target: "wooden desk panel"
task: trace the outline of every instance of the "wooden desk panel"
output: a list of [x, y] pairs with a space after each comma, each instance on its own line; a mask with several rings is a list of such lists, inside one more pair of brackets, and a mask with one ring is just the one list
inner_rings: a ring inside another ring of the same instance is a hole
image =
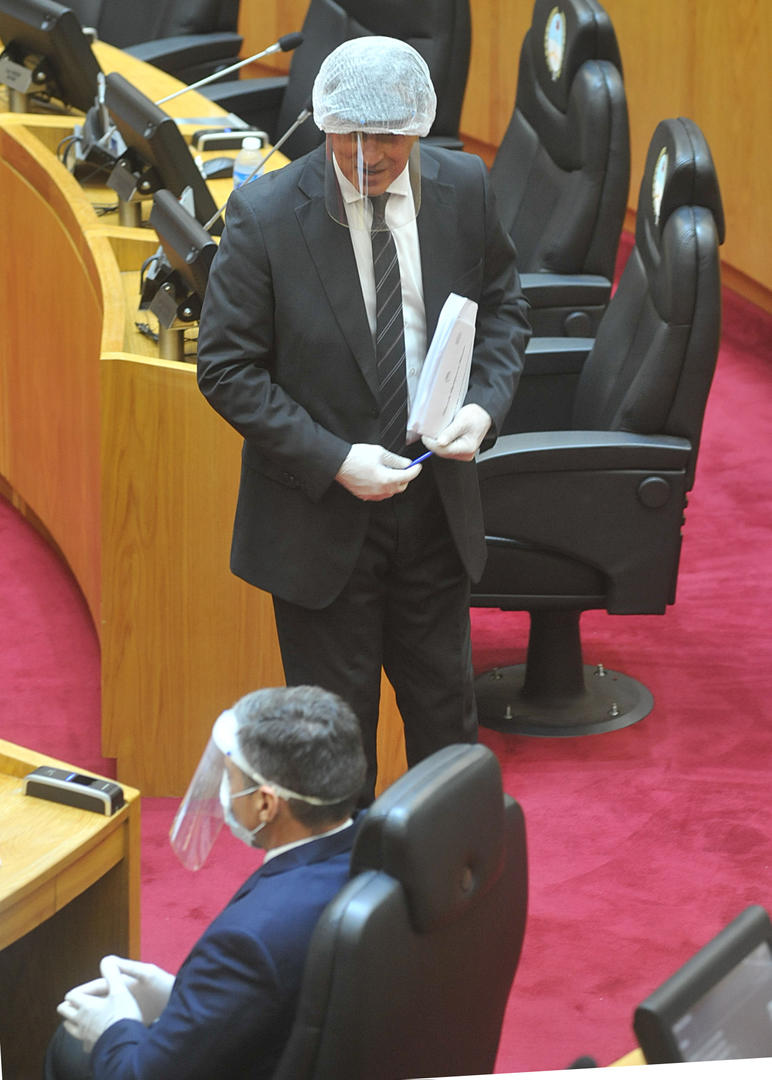
[[100, 566], [99, 523], [99, 355], [103, 321], [99, 272], [93, 251], [84, 240], [81, 215], [88, 209], [75, 182], [23, 127], [0, 130], [0, 278], [3, 282], [3, 332], [0, 338], [3, 443], [0, 471], [50, 530], [80, 583], [95, 621], [99, 618]]
[[101, 956], [111, 952], [138, 958], [140, 930], [140, 802], [137, 790], [124, 788], [127, 805], [110, 817], [23, 795], [23, 777], [39, 765], [70, 766], [0, 739], [0, 984], [4, 989], [0, 1021], [0, 1042], [6, 1076], [22, 1078], [40, 1076], [45, 1045], [58, 1024], [55, 1007], [69, 988], [95, 976]]

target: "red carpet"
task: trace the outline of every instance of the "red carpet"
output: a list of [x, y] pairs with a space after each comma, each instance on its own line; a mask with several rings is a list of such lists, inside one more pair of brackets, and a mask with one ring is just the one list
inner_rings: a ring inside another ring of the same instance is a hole
[[[665, 616], [623, 617], [590, 612], [582, 619], [585, 659], [636, 675], [653, 691], [656, 708], [641, 723], [622, 731], [577, 739], [532, 739], [481, 732], [501, 761], [507, 791], [522, 801], [529, 834], [531, 881], [529, 924], [503, 1032], [497, 1071], [560, 1068], [584, 1052], [606, 1065], [634, 1046], [631, 1018], [634, 1005], [749, 902], [772, 909], [772, 622], [772, 504], [767, 457], [772, 420], [772, 319], [732, 294], [726, 294], [724, 342], [708, 409], [696, 484], [687, 513], [677, 604]], [[0, 735], [98, 771], [112, 768], [99, 755], [98, 644], [78, 588], [56, 557], [6, 503], [0, 504]], [[173, 800], [143, 800], [143, 956], [173, 969], [206, 923], [255, 864], [255, 857], [227, 835], [219, 843], [215, 858], [196, 876], [181, 869], [168, 848], [165, 834], [176, 804]], [[473, 611], [476, 667], [523, 661], [527, 632], [526, 615]]]

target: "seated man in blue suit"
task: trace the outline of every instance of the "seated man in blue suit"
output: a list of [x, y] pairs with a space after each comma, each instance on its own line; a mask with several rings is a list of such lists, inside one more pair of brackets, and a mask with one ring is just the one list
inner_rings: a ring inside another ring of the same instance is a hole
[[313, 686], [261, 690], [243, 698], [216, 720], [209, 743], [172, 827], [172, 845], [185, 864], [196, 869], [207, 855], [224, 819], [245, 843], [266, 850], [264, 864], [251, 875], [194, 946], [176, 977], [152, 965], [115, 957], [103, 958], [100, 978], [69, 991], [58, 1010], [64, 1021], [48, 1048], [46, 1080], [168, 1078], [172, 1080], [262, 1078], [273, 1074], [292, 1027], [309, 940], [321, 911], [346, 882], [355, 829], [351, 816], [364, 780], [366, 767], [358, 721], [338, 696]]

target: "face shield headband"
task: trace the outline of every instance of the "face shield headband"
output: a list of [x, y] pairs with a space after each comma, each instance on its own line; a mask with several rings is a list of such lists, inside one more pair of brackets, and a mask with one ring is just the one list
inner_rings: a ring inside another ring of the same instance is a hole
[[[246, 777], [253, 781], [257, 788], [266, 785], [278, 796], [285, 799], [294, 799], [316, 806], [334, 805], [344, 800], [345, 796], [327, 800], [298, 793], [262, 776], [246, 759], [241, 750], [238, 740], [239, 721], [234, 711], [229, 709], [220, 715], [214, 725], [211, 736], [173, 821], [170, 831], [170, 844], [180, 861], [187, 869], [198, 870], [203, 866], [225, 821], [220, 792], [226, 772], [226, 758], [230, 758]], [[231, 797], [237, 797], [239, 792], [233, 790]]]

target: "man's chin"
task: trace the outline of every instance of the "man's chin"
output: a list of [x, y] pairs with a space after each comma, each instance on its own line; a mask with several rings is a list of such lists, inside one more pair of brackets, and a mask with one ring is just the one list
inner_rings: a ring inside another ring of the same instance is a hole
[[389, 177], [385, 175], [370, 177], [366, 178], [363, 188], [363, 194], [370, 196], [375, 196], [383, 194], [388, 186], [389, 181]]

